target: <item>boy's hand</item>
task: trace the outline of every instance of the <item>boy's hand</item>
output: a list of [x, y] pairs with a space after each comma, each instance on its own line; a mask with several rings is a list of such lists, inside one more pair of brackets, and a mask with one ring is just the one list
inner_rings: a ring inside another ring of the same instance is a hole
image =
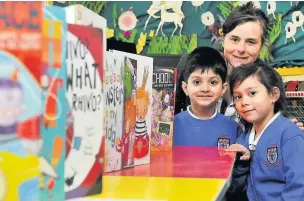
[[238, 144], [233, 144], [226, 149], [228, 151], [232, 151], [241, 153], [240, 160], [249, 160], [251, 156], [250, 157], [250, 152], [247, 148], [242, 145]]

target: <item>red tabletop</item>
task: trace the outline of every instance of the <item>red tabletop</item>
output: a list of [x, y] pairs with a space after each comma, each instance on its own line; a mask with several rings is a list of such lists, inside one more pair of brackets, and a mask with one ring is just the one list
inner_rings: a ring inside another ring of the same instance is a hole
[[105, 176], [136, 176], [159, 177], [175, 177], [198, 178], [211, 178], [228, 179], [230, 176], [234, 161], [235, 154], [233, 153], [226, 155], [216, 147], [200, 147], [178, 146], [174, 146], [172, 151], [164, 152], [151, 152], [151, 160], [150, 164], [142, 165], [130, 168], [115, 172], [107, 173], [106, 172]]

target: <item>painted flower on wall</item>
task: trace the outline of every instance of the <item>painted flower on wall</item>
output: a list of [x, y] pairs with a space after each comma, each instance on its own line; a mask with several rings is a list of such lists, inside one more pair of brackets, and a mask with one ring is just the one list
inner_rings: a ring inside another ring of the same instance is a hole
[[136, 16], [133, 11], [132, 7], [127, 11], [123, 11], [125, 10], [121, 9], [122, 14], [118, 17], [118, 25], [120, 30], [124, 31], [124, 36], [128, 38], [129, 36], [130, 38], [131, 33], [130, 31], [136, 27], [138, 20]]

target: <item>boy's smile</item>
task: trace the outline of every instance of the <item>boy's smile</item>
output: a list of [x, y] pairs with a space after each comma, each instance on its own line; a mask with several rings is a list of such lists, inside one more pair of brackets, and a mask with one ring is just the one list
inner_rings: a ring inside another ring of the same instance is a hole
[[227, 87], [227, 85], [222, 83], [220, 76], [214, 73], [213, 70], [207, 68], [203, 73], [202, 69], [198, 69], [193, 72], [190, 76], [187, 81], [187, 83], [183, 82], [183, 88], [186, 95], [189, 96], [191, 102], [191, 106], [192, 110], [201, 110], [199, 111], [205, 110], [203, 111], [209, 110], [214, 112], [216, 104], [218, 100], [223, 94], [225, 91]]

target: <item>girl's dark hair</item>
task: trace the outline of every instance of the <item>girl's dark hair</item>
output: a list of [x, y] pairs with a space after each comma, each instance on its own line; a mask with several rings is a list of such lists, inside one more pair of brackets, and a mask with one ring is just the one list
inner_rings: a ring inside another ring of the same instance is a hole
[[186, 110], [187, 106], [190, 105], [190, 100], [188, 96], [186, 96], [182, 88], [182, 81], [184, 81], [183, 76], [183, 74], [185, 70], [187, 61], [189, 54], [184, 54], [180, 59], [179, 63], [177, 65], [177, 75], [176, 94], [175, 111], [175, 115], [182, 111]]
[[[276, 87], [280, 90], [280, 95], [279, 99], [275, 102], [274, 108], [274, 112], [276, 113], [280, 111], [281, 111], [283, 115], [285, 112], [286, 95], [285, 94], [284, 85], [281, 77], [279, 73], [274, 69], [270, 67], [262, 61], [252, 63], [241, 66], [233, 69], [231, 74], [229, 83], [230, 87], [230, 91], [233, 98], [233, 91], [236, 86], [236, 85], [240, 85], [244, 80], [251, 76], [256, 76], [260, 82], [264, 85], [267, 90], [269, 94], [273, 92], [273, 88]], [[247, 123], [248, 126], [249, 124], [243, 118], [241, 123], [245, 123], [245, 128]]]
[[223, 25], [223, 32], [224, 36], [233, 30], [239, 25], [243, 24], [247, 22], [260, 22], [262, 29], [262, 46], [267, 42], [268, 44], [269, 40], [269, 33], [268, 24], [269, 22], [267, 17], [264, 12], [260, 9], [255, 7], [253, 3], [249, 2], [244, 5], [238, 7], [233, 10], [230, 14], [225, 21]]

